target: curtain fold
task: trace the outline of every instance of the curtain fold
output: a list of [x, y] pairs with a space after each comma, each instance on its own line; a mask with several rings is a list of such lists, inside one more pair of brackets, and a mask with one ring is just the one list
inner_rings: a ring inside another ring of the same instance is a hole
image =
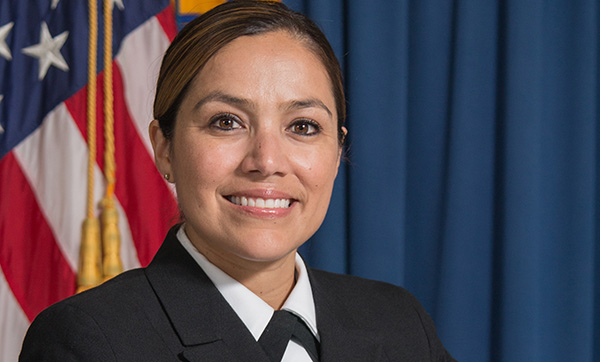
[[560, 1], [556, 0], [437, 1], [283, 0], [286, 4], [309, 15], [321, 26], [332, 43], [344, 69], [348, 103], [348, 162], [341, 167], [331, 206], [324, 225], [301, 251], [311, 266], [390, 282], [407, 288], [417, 296], [434, 319], [446, 348], [460, 361], [600, 361], [600, 157], [599, 64], [600, 7], [597, 0]]

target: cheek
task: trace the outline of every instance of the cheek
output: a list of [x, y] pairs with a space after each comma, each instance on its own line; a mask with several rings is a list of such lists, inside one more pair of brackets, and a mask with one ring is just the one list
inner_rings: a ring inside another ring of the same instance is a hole
[[298, 152], [295, 157], [295, 163], [298, 167], [299, 176], [303, 179], [305, 186], [317, 191], [322, 192], [327, 191], [331, 186], [337, 174], [337, 150], [332, 151], [320, 149], [322, 150], [316, 151]]
[[184, 183], [198, 189], [212, 188], [229, 175], [233, 174], [239, 163], [235, 148], [230, 147], [218, 143], [202, 142], [182, 144], [175, 155], [174, 159], [176, 182]]

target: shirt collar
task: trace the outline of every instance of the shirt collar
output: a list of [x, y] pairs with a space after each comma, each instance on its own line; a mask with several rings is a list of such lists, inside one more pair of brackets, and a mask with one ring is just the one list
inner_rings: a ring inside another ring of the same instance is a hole
[[[177, 237], [182, 245], [204, 271], [249, 330], [257, 341], [272, 317], [274, 309], [243, 285], [231, 277], [213, 264], [195, 248], [187, 236], [182, 225], [178, 231]], [[313, 334], [319, 340], [313, 294], [306, 266], [297, 252], [295, 258], [297, 278], [296, 284], [284, 304], [282, 308], [297, 315], [306, 323]]]

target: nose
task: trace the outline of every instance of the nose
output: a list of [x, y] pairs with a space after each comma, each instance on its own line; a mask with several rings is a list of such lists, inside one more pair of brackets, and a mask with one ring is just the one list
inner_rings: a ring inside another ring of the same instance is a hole
[[264, 177], [275, 175], [283, 176], [289, 172], [290, 166], [285, 147], [284, 141], [278, 133], [274, 131], [263, 130], [257, 132], [250, 138], [247, 153], [242, 163], [242, 172], [253, 174], [258, 174]]

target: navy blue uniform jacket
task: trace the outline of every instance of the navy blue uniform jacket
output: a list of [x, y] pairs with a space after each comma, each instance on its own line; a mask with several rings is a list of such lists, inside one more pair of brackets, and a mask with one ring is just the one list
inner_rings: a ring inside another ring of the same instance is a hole
[[[57, 303], [41, 313], [30, 326], [23, 344], [19, 361], [178, 361], [237, 361], [268, 362], [267, 357], [245, 326], [199, 266], [176, 239], [176, 228], [172, 228], [149, 267], [125, 272], [100, 286]], [[321, 362], [382, 361], [453, 361], [436, 335], [435, 328], [429, 316], [415, 298], [402, 288], [384, 283], [309, 269], [309, 275], [315, 299], [317, 323], [321, 339]]]

